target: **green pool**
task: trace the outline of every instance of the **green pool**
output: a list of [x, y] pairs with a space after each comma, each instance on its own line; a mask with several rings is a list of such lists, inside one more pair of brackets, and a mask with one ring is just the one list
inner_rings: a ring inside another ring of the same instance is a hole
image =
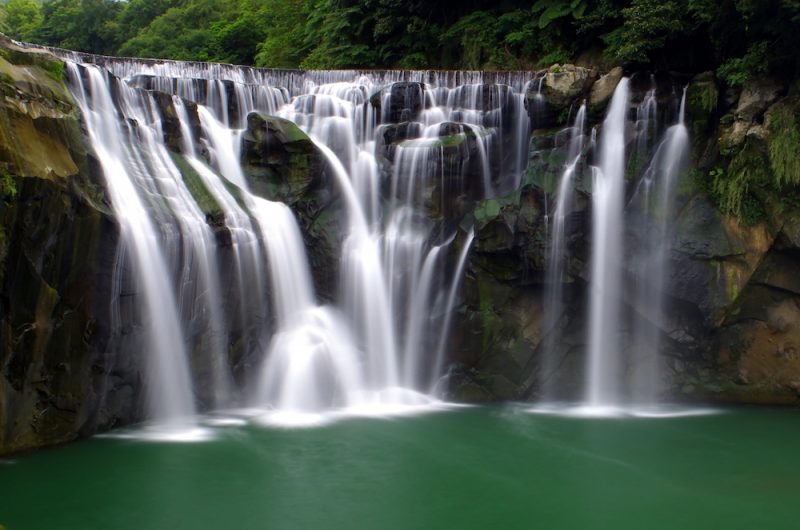
[[393, 419], [349, 418], [321, 427], [298, 429], [267, 428], [243, 421], [238, 425], [210, 427], [211, 439], [193, 443], [144, 441], [131, 437], [101, 437], [0, 461], [0, 522], [7, 530], [84, 529], [580, 529], [800, 529], [800, 412], [795, 410], [749, 409], [724, 410], [712, 415], [666, 418], [581, 418], [531, 413], [517, 406], [456, 409]]

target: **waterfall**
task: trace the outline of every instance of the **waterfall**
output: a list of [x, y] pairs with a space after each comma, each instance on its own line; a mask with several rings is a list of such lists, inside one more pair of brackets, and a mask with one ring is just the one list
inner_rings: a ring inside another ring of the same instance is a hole
[[540, 379], [540, 393], [547, 400], [553, 395], [554, 390], [549, 379], [557, 367], [558, 361], [557, 346], [559, 342], [560, 334], [556, 327], [565, 309], [564, 290], [568, 263], [567, 246], [567, 218], [573, 206], [574, 198], [575, 176], [582, 158], [585, 134], [586, 104], [583, 101], [569, 131], [570, 140], [567, 146], [566, 161], [556, 194], [556, 205], [552, 215], [552, 227], [550, 231], [549, 252], [546, 259], [545, 300], [543, 331], [546, 335]]
[[[272, 71], [224, 65], [117, 59], [56, 50], [69, 64], [70, 81], [123, 238], [116, 269], [124, 284], [117, 292], [137, 313], [114, 310], [115, 323], [136, 333], [118, 333], [121, 349], [143, 357], [150, 419], [188, 426], [196, 410], [251, 405], [271, 411], [265, 421], [304, 423], [303, 417], [348, 410], [393, 411], [437, 402], [431, 393], [445, 368], [447, 336], [474, 233], [457, 228], [464, 204], [516, 188], [525, 168], [529, 121], [523, 111], [527, 73], [433, 72], [422, 71], [308, 72]], [[291, 120], [311, 137], [323, 159], [342, 209], [338, 293], [331, 303], [321, 304], [314, 288], [302, 233], [290, 207], [253, 194], [240, 162], [243, 130], [252, 111]]]
[[[121, 350], [143, 352], [150, 418], [187, 423], [197, 410], [248, 405], [271, 411], [265, 421], [294, 422], [335, 411], [382, 411], [435, 403], [434, 390], [447, 366], [447, 339], [474, 234], [469, 226], [460, 226], [471, 204], [518, 188], [527, 157], [528, 115], [522, 111], [529, 74], [397, 71], [305, 72], [271, 71], [230, 66], [126, 60], [67, 54], [71, 84], [121, 232], [119, 300], [129, 295], [136, 312], [115, 311], [115, 320], [129, 332], [117, 334]], [[592, 210], [585, 402], [597, 410], [617, 407], [625, 400], [653, 402], [658, 390], [657, 354], [663, 315], [668, 230], [676, 181], [688, 155], [688, 135], [683, 121], [685, 90], [678, 123], [668, 128], [658, 144], [659, 118], [655, 84], [644, 96], [631, 121], [630, 81], [624, 77], [615, 91], [602, 126], [592, 173]], [[252, 141], [244, 129], [253, 111], [291, 121], [313, 141], [329, 187], [326, 192], [339, 229], [336, 288], [317, 295], [303, 232], [291, 206], [259, 195], [242, 166], [242, 145]], [[587, 107], [584, 102], [554, 141], [566, 154], [559, 185], [549, 205], [541, 373], [542, 396], [553, 397], [546, 380], [557, 368], [558, 323], [564, 311], [570, 215], [575, 206], [576, 179], [586, 166]], [[623, 224], [641, 214], [644, 244], [623, 246]], [[638, 175], [644, 169], [630, 204], [625, 201], [626, 173]], [[529, 104], [545, 108], [541, 77]], [[642, 315], [630, 324], [622, 317], [625, 303]], [[628, 353], [620, 336], [631, 327], [633, 346]], [[628, 293], [624, 271], [641, 282]]]
[[633, 198], [641, 203], [636, 204], [644, 218], [643, 222], [648, 228], [644, 234], [644, 240], [635, 254], [633, 261], [635, 268], [633, 272], [637, 280], [635, 302], [635, 308], [643, 318], [637, 320], [633, 330], [632, 351], [634, 357], [631, 396], [633, 403], [651, 405], [658, 402], [661, 385], [659, 375], [659, 357], [661, 330], [665, 329], [663, 292], [665, 279], [669, 274], [667, 256], [670, 238], [669, 221], [675, 217], [674, 197], [677, 178], [688, 166], [689, 143], [688, 130], [684, 123], [686, 92], [685, 88], [681, 100], [678, 122], [668, 128], [641, 180], [639, 189], [644, 191]]
[[[149, 208], [163, 208], [157, 212], [163, 215], [166, 207], [163, 203], [147, 204], [147, 200], [157, 194], [157, 198], [170, 200], [172, 205], [182, 208], [176, 212], [193, 216], [189, 219], [184, 218], [185, 225], [197, 229], [195, 205], [184, 201], [188, 194], [174, 178], [174, 172], [167, 170], [167, 162], [157, 144], [149, 141], [149, 147], [155, 147], [155, 151], [149, 151], [138, 140], [143, 137], [152, 140], [143, 101], [123, 85], [117, 85], [120, 106], [114, 104], [111, 85], [115, 81], [98, 68], [68, 64], [73, 92], [81, 109], [90, 141], [104, 174], [112, 206], [119, 220], [122, 240], [130, 256], [142, 297], [140, 317], [146, 330], [146, 342], [149, 355], [147, 366], [150, 410], [153, 417], [173, 420], [192, 416], [195, 408], [178, 298], [170, 281], [168, 254], [160, 243], [163, 238], [149, 212]], [[161, 170], [162, 183], [147, 179], [151, 171]], [[200, 230], [187, 230], [187, 238], [198, 238]], [[139, 126], [138, 131], [131, 129], [133, 119]], [[198, 248], [207, 242], [203, 240], [194, 242]], [[172, 231], [173, 226], [165, 225], [162, 229]], [[120, 121], [116, 112], [126, 113]], [[210, 271], [204, 270], [200, 275], [205, 276]]]
[[605, 407], [619, 405], [621, 374], [619, 331], [621, 322], [622, 244], [625, 168], [625, 133], [629, 94], [629, 79], [623, 78], [619, 83], [611, 100], [607, 115], [602, 127], [599, 142], [600, 155], [598, 167], [593, 167], [592, 206], [592, 238], [589, 317], [587, 386], [586, 403], [591, 407]]
[[[593, 168], [593, 213], [586, 395], [585, 404], [590, 413], [614, 412], [624, 405], [639, 407], [658, 404], [660, 385], [659, 355], [661, 334], [668, 324], [664, 321], [664, 284], [667, 273], [667, 252], [670, 238], [669, 221], [674, 218], [674, 198], [677, 179], [687, 166], [689, 149], [688, 132], [684, 122], [686, 89], [681, 100], [678, 122], [667, 129], [659, 143], [655, 143], [657, 132], [657, 109], [655, 88], [648, 91], [637, 109], [633, 130], [637, 136], [626, 168], [627, 121], [629, 92], [628, 80], [623, 78], [613, 96], [599, 139], [600, 157], [598, 166]], [[636, 172], [651, 145], [656, 145], [652, 158], [646, 166], [629, 203], [625, 204], [625, 171]], [[623, 223], [635, 223], [639, 246], [626, 249], [622, 245]], [[629, 304], [639, 315], [630, 326], [622, 321], [623, 302]], [[623, 269], [632, 272], [633, 289], [623, 285]], [[629, 330], [632, 338], [629, 346], [624, 348], [620, 336]]]

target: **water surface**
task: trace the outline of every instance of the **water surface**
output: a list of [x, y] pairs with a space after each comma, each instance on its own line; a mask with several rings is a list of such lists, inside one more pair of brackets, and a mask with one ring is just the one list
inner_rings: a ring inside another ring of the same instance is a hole
[[394, 419], [353, 418], [318, 427], [302, 429], [267, 428], [247, 422], [237, 426], [210, 427], [211, 438], [195, 443], [156, 442], [124, 437], [101, 437], [0, 461], [0, 523], [9, 530], [74, 529], [484, 529], [677, 529], [767, 529], [798, 528], [800, 517], [800, 414], [795, 410], [738, 409], [707, 416], [664, 418], [589, 418], [530, 413], [519, 407], [457, 409]]

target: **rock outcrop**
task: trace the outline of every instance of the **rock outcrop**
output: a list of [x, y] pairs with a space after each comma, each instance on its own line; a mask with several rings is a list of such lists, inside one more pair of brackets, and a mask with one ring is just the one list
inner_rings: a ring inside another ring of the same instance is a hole
[[96, 166], [84, 144], [77, 109], [64, 84], [64, 64], [47, 53], [22, 49], [3, 38], [0, 51], [1, 88], [4, 96], [0, 104], [0, 168], [2, 172], [2, 200], [0, 204], [0, 453], [58, 443], [133, 420], [139, 414], [133, 396], [140, 392], [136, 370], [108, 349], [114, 332], [110, 304], [119, 233], [96, 173]]

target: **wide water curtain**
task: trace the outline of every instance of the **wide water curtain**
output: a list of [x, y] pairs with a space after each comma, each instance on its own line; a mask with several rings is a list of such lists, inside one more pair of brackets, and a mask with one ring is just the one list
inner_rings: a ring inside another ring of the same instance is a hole
[[515, 190], [521, 182], [527, 154], [528, 115], [524, 110], [525, 76], [439, 73], [277, 72], [219, 65], [104, 59], [102, 67], [88, 62], [89, 56], [68, 53], [70, 88], [77, 100], [124, 236], [118, 281], [128, 296], [120, 298], [118, 348], [130, 352], [145, 351], [143, 366], [151, 418], [186, 423], [196, 410], [248, 404], [283, 414], [316, 414], [334, 410], [415, 406], [430, 403], [447, 361], [446, 338], [473, 235], [468, 226], [460, 227], [466, 204]]

